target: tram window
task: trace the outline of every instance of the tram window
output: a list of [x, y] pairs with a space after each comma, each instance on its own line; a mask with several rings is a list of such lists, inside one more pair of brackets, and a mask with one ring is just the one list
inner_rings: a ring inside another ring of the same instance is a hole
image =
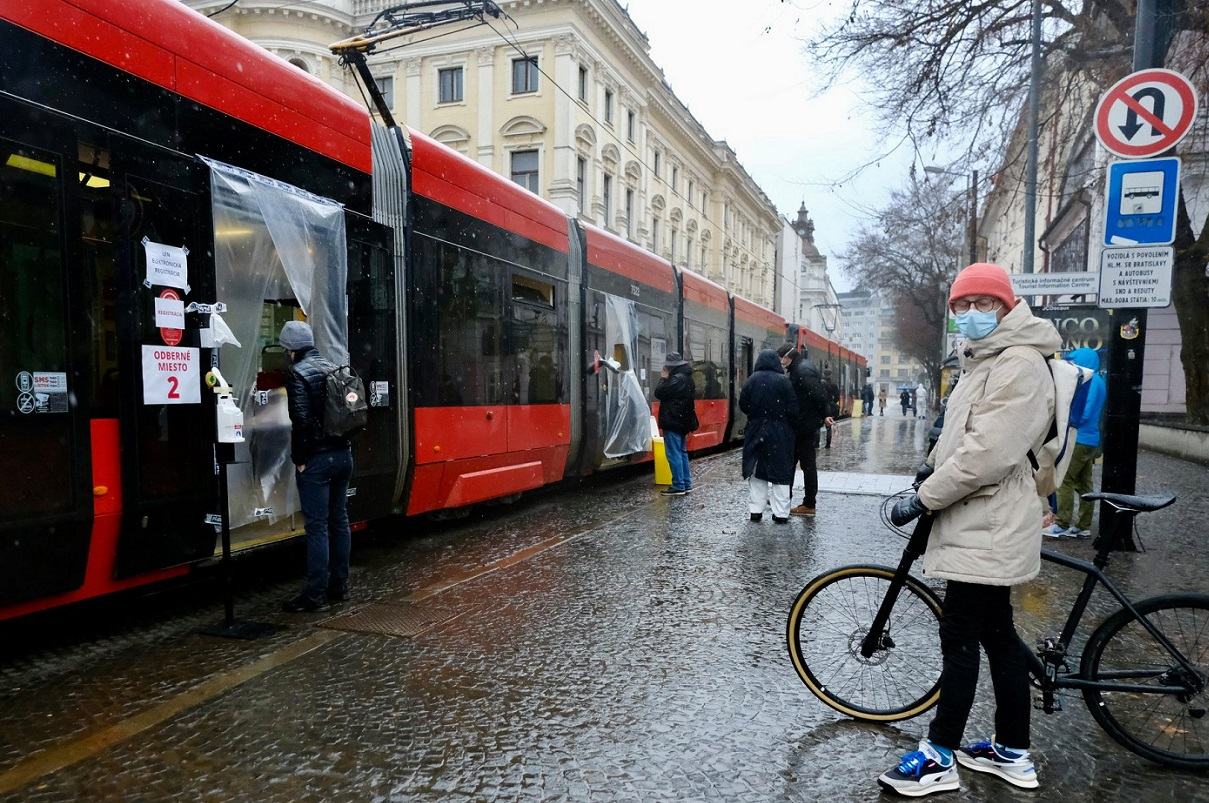
[[430, 405], [454, 406], [502, 403], [504, 383], [501, 327], [505, 268], [502, 263], [485, 255], [421, 236], [414, 241], [415, 260], [423, 274], [429, 297], [418, 306], [417, 330], [421, 341], [433, 344], [418, 355], [422, 403]]
[[652, 399], [652, 389], [657, 383], [667, 349], [666, 345], [671, 328], [669, 320], [662, 315], [653, 314], [639, 307], [637, 314], [639, 324], [638, 341], [638, 358], [639, 378], [648, 401]]
[[727, 399], [727, 387], [729, 380], [725, 372], [723, 352], [727, 345], [729, 339], [726, 332], [718, 327], [686, 319], [686, 339], [688, 358], [692, 362], [697, 399]]
[[0, 385], [0, 409], [7, 413], [17, 411], [19, 389], [13, 379], [21, 372], [67, 372], [67, 348], [65, 331], [59, 190], [60, 165], [57, 156], [0, 140], [0, 300], [0, 376], [7, 377]]
[[0, 374], [4, 379], [0, 384], [0, 475], [6, 479], [0, 493], [0, 518], [50, 513], [73, 505], [71, 486], [73, 449], [66, 410], [47, 409], [44, 415], [36, 411], [39, 400], [33, 386], [18, 388], [22, 372], [66, 373], [71, 391], [67, 349], [60, 195], [61, 161], [55, 155], [0, 139]]
[[78, 148], [78, 188], [82, 266], [92, 283], [90, 298], [90, 319], [92, 370], [91, 416], [115, 419], [118, 415], [119, 393], [116, 272], [114, 262], [114, 240], [110, 186], [109, 153], [105, 148], [81, 142]]
[[509, 349], [513, 374], [513, 402], [520, 404], [551, 404], [563, 401], [563, 378], [565, 374], [565, 327], [561, 326], [556, 309], [554, 284], [514, 273], [512, 280], [512, 300], [509, 333]]

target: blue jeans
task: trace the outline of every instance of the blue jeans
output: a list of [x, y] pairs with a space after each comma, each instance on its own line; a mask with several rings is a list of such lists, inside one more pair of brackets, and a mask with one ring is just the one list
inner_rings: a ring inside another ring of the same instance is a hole
[[689, 465], [689, 459], [686, 447], [686, 438], [685, 434], [665, 430], [664, 435], [665, 450], [672, 475], [672, 487], [676, 490], [687, 490], [692, 488], [692, 483]]
[[351, 535], [347, 507], [347, 493], [353, 469], [351, 450], [320, 452], [305, 463], [305, 470], [296, 473], [301, 509], [305, 522], [307, 554], [307, 566], [304, 596], [317, 603], [326, 599], [329, 588], [341, 592], [347, 592]]

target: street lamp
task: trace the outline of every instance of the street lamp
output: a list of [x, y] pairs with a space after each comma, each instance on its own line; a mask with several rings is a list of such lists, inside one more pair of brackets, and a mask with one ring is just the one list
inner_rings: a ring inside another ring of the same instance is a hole
[[978, 169], [973, 170], [970, 175], [951, 171], [930, 165], [924, 167], [924, 172], [933, 175], [946, 175], [954, 177], [969, 178], [969, 192], [968, 253], [969, 264], [977, 263], [977, 199]]

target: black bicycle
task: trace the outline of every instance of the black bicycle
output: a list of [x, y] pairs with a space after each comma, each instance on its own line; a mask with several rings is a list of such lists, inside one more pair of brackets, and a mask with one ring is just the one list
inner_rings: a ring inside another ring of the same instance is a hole
[[[1185, 593], [1156, 596], [1134, 603], [1104, 574], [1111, 543], [1101, 537], [1092, 563], [1043, 548], [1042, 559], [1087, 575], [1060, 635], [1023, 650], [1029, 657], [1033, 685], [1041, 692], [1041, 707], [1047, 714], [1062, 710], [1057, 690], [1079, 690], [1093, 718], [1112, 738], [1131, 751], [1161, 764], [1188, 769], [1209, 769], [1209, 693], [1209, 594]], [[926, 547], [933, 519], [925, 515], [908, 534], [889, 523], [887, 511], [895, 496], [883, 504], [883, 522], [909, 540], [898, 567], [855, 565], [834, 569], [811, 580], [796, 598], [788, 618], [788, 648], [796, 671], [811, 692], [830, 707], [856, 719], [881, 723], [917, 717], [935, 705], [939, 697], [942, 661], [939, 634], [941, 600], [933, 590], [908, 572]], [[1101, 585], [1123, 606], [1093, 630], [1079, 657], [1067, 652], [1096, 585]], [[1103, 500], [1130, 522], [1137, 514], [1161, 509], [1175, 502], [1175, 496], [1137, 496], [1093, 492], [1084, 500]]]

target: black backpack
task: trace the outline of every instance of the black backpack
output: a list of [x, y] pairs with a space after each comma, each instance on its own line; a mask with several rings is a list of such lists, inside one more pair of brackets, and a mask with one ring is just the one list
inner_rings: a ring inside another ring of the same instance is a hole
[[324, 402], [322, 434], [326, 437], [348, 437], [364, 429], [367, 423], [367, 404], [364, 383], [348, 365], [331, 368], [324, 376]]

